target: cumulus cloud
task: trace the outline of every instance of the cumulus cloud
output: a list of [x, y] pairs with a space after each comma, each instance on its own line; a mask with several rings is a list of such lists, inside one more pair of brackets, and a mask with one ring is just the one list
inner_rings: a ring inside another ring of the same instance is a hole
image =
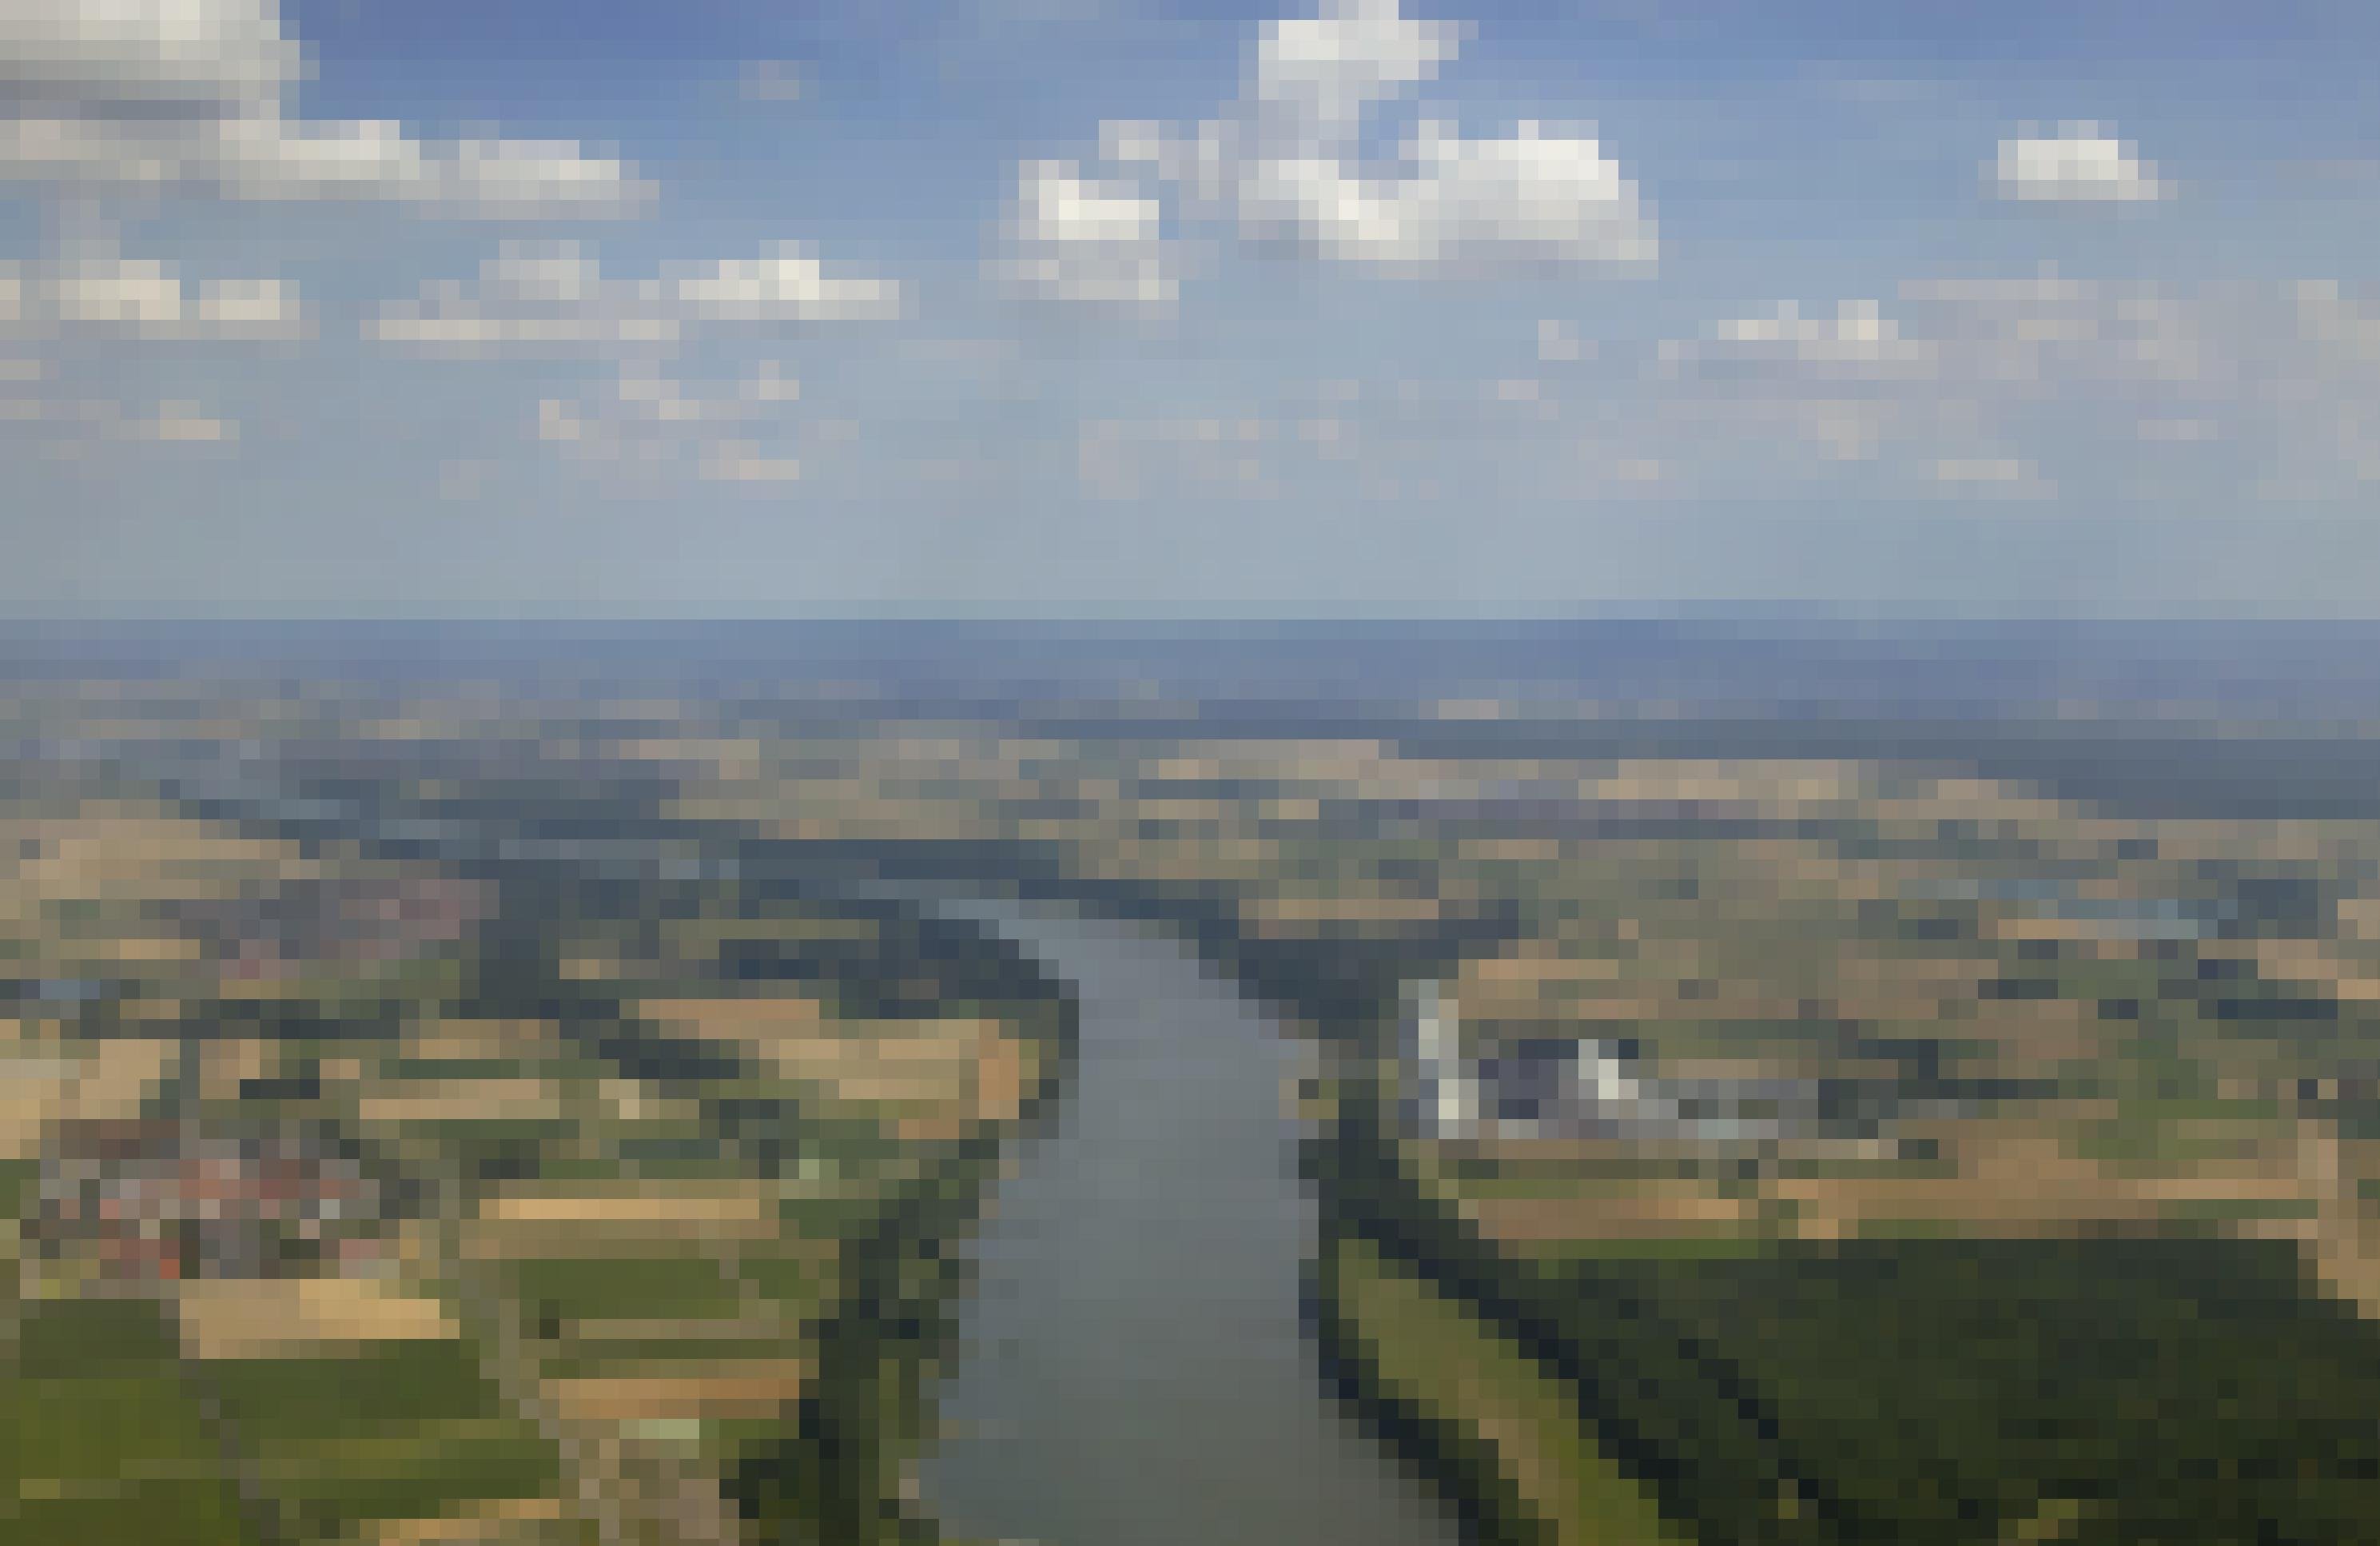
[[1472, 140], [1440, 121], [1427, 120], [1406, 143], [1400, 169], [1384, 176], [1367, 176], [1350, 159], [1318, 152], [1254, 156], [1241, 170], [1237, 191], [1241, 230], [1257, 240], [1286, 241], [1326, 259], [1379, 264], [1415, 271], [1525, 262], [1644, 262], [1655, 257], [1655, 237], [1633, 189], [1592, 138], [1547, 131], [1526, 120], [1509, 137]]
[[395, 122], [310, 119], [295, 114], [295, 88], [306, 70], [302, 47], [284, 30], [276, 0], [0, 0], [0, 178], [79, 190], [195, 189], [236, 200], [374, 200], [465, 216], [612, 215], [638, 203], [649, 190], [619, 161], [588, 156], [576, 142], [479, 138], [435, 144], [418, 140]]
[[832, 274], [801, 244], [779, 244], [756, 258], [666, 266], [657, 277], [623, 281], [604, 276], [593, 253], [577, 242], [509, 242], [482, 264], [475, 281], [432, 283], [415, 300], [384, 305], [363, 327], [369, 340], [470, 357], [519, 352], [672, 348], [696, 333], [736, 329], [772, 329], [824, 322], [889, 320], [903, 315], [905, 299], [898, 283], [870, 276]]
[[1372, 110], [1407, 96], [1457, 55], [1464, 28], [1405, 17], [1398, 0], [1327, 0], [1320, 15], [1265, 25], [1241, 91], [1211, 117], [1188, 125], [1115, 120], [1100, 125], [1100, 164], [1087, 173], [1075, 163], [1036, 163], [1023, 168], [998, 272], [1038, 294], [1159, 309], [1173, 300], [1175, 269], [1163, 231], [1169, 208], [1177, 226], [1222, 228], [1253, 246], [1415, 274], [1492, 270], [1524, 264], [1644, 263], [1657, 256], [1656, 225], [1636, 188], [1592, 135], [1524, 121], [1505, 136], [1474, 137], [1430, 115], [1387, 157], [1366, 154], [1364, 131]]
[[1253, 102], [1280, 111], [1296, 130], [1335, 144], [1357, 133], [1366, 110], [1434, 77], [1439, 66], [1456, 55], [1464, 33], [1456, 24], [1406, 18], [1396, 0], [1335, 0], [1318, 17], [1266, 23], [1259, 34], [1252, 87]]
[[0, 263], [0, 335], [11, 338], [105, 337], [159, 341], [261, 342], [299, 337], [309, 330], [309, 318], [294, 286], [275, 278], [229, 278], [187, 282], [172, 262], [103, 255], [84, 256], [43, 263]]
[[1179, 281], [1173, 255], [1162, 234], [1162, 206], [1131, 179], [1084, 179], [1079, 163], [1047, 159], [1022, 164], [1004, 225], [1005, 252], [996, 264], [1000, 276], [1015, 291], [1032, 297], [1129, 311], [1153, 311], [1169, 308], [1178, 297]]
[[732, 259], [665, 272], [660, 285], [665, 301], [695, 323], [718, 323], [776, 324], [832, 321], [892, 320], [903, 313], [902, 292], [897, 283], [871, 276], [831, 276], [801, 244], [778, 244], [759, 259]]
[[2014, 201], [2083, 203], [2154, 201], [2167, 196], [2170, 189], [2156, 177], [2155, 165], [2141, 160], [2131, 143], [2111, 137], [2102, 125], [2085, 121], [2063, 125], [2052, 135], [2027, 134], [2000, 140], [1996, 161], [1986, 167], [1986, 176], [1999, 197]]
[[[816, 448], [831, 444], [836, 432], [824, 420], [806, 427], [794, 420], [801, 385], [778, 359], [751, 354], [811, 323], [894, 319], [905, 314], [905, 291], [891, 280], [832, 271], [800, 244], [779, 244], [754, 257], [664, 265], [655, 276], [629, 279], [606, 275], [595, 253], [577, 242], [504, 242], [471, 279], [430, 283], [416, 299], [385, 305], [363, 325], [368, 340], [454, 359], [553, 358], [565, 361], [611, 360], [612, 371], [593, 383], [565, 364], [571, 382], [537, 401], [533, 438], [604, 476], [606, 487], [640, 487], [683, 478], [756, 486], [783, 485], [802, 478], [806, 464], [794, 449], [797, 434]], [[704, 380], [680, 373], [684, 359], [699, 359]]]

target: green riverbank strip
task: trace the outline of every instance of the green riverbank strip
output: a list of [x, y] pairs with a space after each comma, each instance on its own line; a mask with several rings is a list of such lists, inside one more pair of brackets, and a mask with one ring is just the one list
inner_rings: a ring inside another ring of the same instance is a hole
[[1682, 1546], [1690, 1539], [1662, 1517], [1648, 1493], [1602, 1453], [1573, 1396], [1468, 1311], [1358, 1238], [1342, 1236], [1332, 1247], [1338, 1310], [1359, 1341], [1372, 1376], [1393, 1401], [1412, 1406], [1428, 1425], [1448, 1424], [1492, 1452], [1501, 1479], [1545, 1530], [1550, 1546]]

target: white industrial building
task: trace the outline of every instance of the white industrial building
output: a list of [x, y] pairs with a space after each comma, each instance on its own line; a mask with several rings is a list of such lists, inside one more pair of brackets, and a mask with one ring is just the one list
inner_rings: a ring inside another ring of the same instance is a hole
[[1608, 1038], [1543, 1034], [1481, 1038], [1481, 1050], [1465, 1052], [1459, 1005], [1437, 980], [1408, 981], [1402, 994], [1401, 1047], [1406, 1130], [1434, 1138], [1590, 1137], [1670, 1138], [1712, 1141], [1772, 1139], [1815, 1128], [1819, 1119], [1819, 1085], [1809, 1079], [1670, 1079], [1647, 1074], [1633, 1043]]

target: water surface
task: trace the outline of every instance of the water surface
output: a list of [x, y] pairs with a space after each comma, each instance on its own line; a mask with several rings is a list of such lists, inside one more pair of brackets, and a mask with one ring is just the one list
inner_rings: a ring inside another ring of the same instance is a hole
[[1129, 925], [1002, 905], [967, 907], [1072, 981], [1080, 996], [1079, 1065], [1055, 1124], [1022, 1147], [973, 1250], [980, 1280], [960, 1313], [961, 1353], [941, 1395], [946, 1438], [920, 1468], [921, 1496], [958, 1540], [1035, 1540], [1062, 1546], [1451, 1546], [1457, 1528], [1325, 1390], [1300, 1320], [1301, 1274], [1315, 1243], [1315, 1206], [1295, 1177], [1294, 1126], [1282, 1098], [1296, 1055], [1267, 1016], [1175, 940]]

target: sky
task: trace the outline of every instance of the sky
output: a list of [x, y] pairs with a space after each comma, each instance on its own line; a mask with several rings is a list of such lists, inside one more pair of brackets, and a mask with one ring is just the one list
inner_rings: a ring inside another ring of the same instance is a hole
[[39, 616], [1548, 615], [1759, 602], [1897, 614], [2373, 615], [2380, 603], [2380, 380], [2378, 9], [2332, 4], [1547, 0], [879, 0], [868, 5], [526, 0], [0, 0], [0, 610]]

